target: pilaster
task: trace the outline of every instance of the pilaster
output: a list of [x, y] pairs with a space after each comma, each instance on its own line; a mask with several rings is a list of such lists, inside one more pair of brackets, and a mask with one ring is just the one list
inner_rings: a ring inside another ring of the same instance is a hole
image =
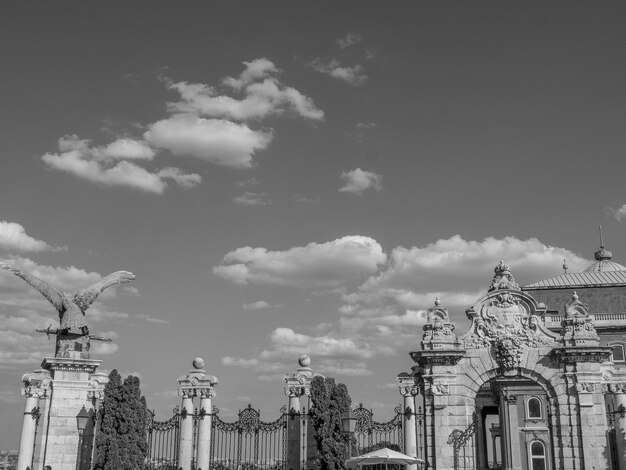
[[50, 384], [51, 380], [49, 371], [43, 369], [39, 369], [31, 373], [24, 374], [22, 378], [23, 387], [22, 390], [22, 395], [26, 397], [20, 441], [17, 469], [24, 470], [28, 467], [32, 468], [34, 460], [35, 437], [37, 426], [41, 418], [41, 409], [39, 405], [39, 399], [48, 397], [50, 392]]

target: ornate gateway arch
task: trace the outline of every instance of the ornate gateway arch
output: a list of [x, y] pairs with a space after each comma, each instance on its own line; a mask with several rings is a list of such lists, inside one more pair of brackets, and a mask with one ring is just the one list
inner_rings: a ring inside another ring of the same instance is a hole
[[626, 381], [626, 369], [615, 367], [611, 360], [612, 347], [602, 345], [587, 307], [574, 292], [564, 311], [562, 323], [556, 331], [545, 326], [546, 308], [518, 286], [506, 264], [500, 261], [486, 295], [465, 312], [472, 324], [466, 334], [458, 337], [445, 307], [437, 299], [429, 310], [420, 351], [409, 353], [416, 364], [412, 374], [420, 392], [424, 416], [424, 455], [429, 467], [439, 470], [455, 469], [553, 470], [602, 469], [623, 470], [626, 465], [625, 419], [620, 411], [626, 406], [622, 384]]

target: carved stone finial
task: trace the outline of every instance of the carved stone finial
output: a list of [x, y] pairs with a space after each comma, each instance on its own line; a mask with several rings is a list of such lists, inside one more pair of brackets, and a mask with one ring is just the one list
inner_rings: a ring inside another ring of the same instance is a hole
[[587, 305], [579, 300], [577, 293], [573, 291], [572, 299], [565, 307], [565, 317], [562, 323], [562, 328], [561, 333], [563, 344], [567, 346], [586, 346], [599, 344], [599, 339], [595, 328], [593, 319], [589, 313]]
[[207, 398], [211, 398], [215, 396], [215, 387], [219, 382], [217, 377], [207, 374], [202, 368], [204, 365], [204, 360], [198, 356], [192, 362], [194, 369], [177, 379], [179, 396], [186, 398], [192, 398], [196, 397]]
[[458, 341], [457, 337], [454, 333], [455, 326], [450, 321], [447, 309], [442, 306], [438, 298], [435, 301], [435, 306], [427, 310], [427, 323], [423, 326], [424, 334], [421, 344], [423, 350], [442, 349], [452, 349]]
[[205, 363], [204, 362], [203, 358], [199, 357], [196, 357], [192, 362], [193, 367], [196, 369], [203, 369]]
[[510, 290], [521, 290], [519, 286], [515, 281], [514, 277], [511, 273], [510, 267], [501, 260], [498, 265], [494, 269], [494, 277], [490, 286], [488, 292], [505, 289]]
[[301, 355], [298, 360], [299, 367], [296, 372], [289, 373], [284, 376], [283, 379], [286, 384], [284, 390], [286, 395], [290, 397], [310, 396], [310, 382], [315, 375], [310, 367], [311, 361], [309, 355]]

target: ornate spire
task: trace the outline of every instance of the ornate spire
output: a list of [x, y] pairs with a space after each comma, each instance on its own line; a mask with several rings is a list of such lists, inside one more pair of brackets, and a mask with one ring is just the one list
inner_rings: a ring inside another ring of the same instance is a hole
[[612, 260], [612, 253], [604, 248], [602, 229], [601, 225], [598, 226], [599, 231], [600, 246], [599, 250], [594, 253], [594, 258], [598, 261]]
[[458, 342], [457, 337], [454, 333], [455, 326], [450, 321], [447, 309], [441, 305], [439, 298], [437, 297], [432, 308], [428, 309], [427, 314], [427, 322], [423, 327], [424, 333], [421, 345], [423, 350], [432, 349], [444, 349], [453, 347]]
[[521, 290], [511, 273], [510, 267], [501, 260], [494, 270], [495, 275], [489, 288], [487, 292], [491, 292], [495, 290]]

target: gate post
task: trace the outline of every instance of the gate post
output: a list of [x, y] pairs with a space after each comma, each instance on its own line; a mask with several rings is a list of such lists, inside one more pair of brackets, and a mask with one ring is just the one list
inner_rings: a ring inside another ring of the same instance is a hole
[[[403, 418], [402, 424], [403, 426], [403, 437], [404, 447], [403, 452], [412, 457], [417, 457], [417, 440], [416, 425], [415, 398], [419, 393], [419, 388], [414, 377], [410, 373], [403, 372], [398, 375], [399, 391], [403, 398], [403, 406], [402, 410]], [[406, 470], [417, 470], [417, 465], [406, 465]]]
[[[302, 429], [302, 422], [300, 396], [310, 396], [310, 383], [314, 375], [310, 366], [310, 357], [303, 355], [298, 359], [299, 367], [296, 372], [284, 375], [285, 387], [285, 394], [289, 397], [289, 401], [287, 413], [287, 437], [286, 470], [300, 470], [302, 461], [305, 454], [301, 440], [304, 436], [304, 441], [306, 444], [306, 438], [303, 434]], [[309, 412], [305, 406], [305, 413]]]
[[194, 407], [193, 397], [200, 397], [200, 409], [198, 417], [198, 427], [196, 465], [197, 470], [205, 470], [209, 469], [212, 415], [212, 399], [215, 395], [214, 387], [219, 383], [217, 378], [208, 374], [203, 369], [205, 361], [201, 358], [193, 359], [194, 370], [178, 378], [178, 394], [182, 397], [180, 435], [178, 461], [178, 468], [184, 470], [192, 470], [192, 461], [194, 460], [193, 447]]

